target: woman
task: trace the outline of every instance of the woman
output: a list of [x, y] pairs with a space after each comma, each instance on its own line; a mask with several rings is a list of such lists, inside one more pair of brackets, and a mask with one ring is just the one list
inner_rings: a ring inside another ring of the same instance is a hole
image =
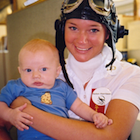
[[[69, 112], [71, 118], [80, 119], [76, 120], [63, 118], [47, 113], [41, 111], [31, 105], [26, 99], [22, 98], [15, 101], [13, 105], [14, 107], [22, 105], [24, 102], [28, 102], [28, 106], [23, 110], [34, 117], [33, 122], [34, 123], [32, 127], [56, 139], [60, 139], [69, 140], [73, 139], [78, 140], [91, 140], [125, 140], [129, 136], [137, 117], [140, 107], [139, 98], [140, 100], [140, 68], [132, 65], [125, 62], [121, 62], [121, 55], [115, 48], [115, 44], [119, 38], [124, 36], [128, 32], [123, 27], [119, 25], [113, 1], [91, 0], [80, 0], [78, 1], [70, 0], [63, 4], [62, 9], [61, 19], [56, 21], [56, 45], [60, 54], [60, 61], [64, 72], [60, 74], [60, 78], [65, 79], [71, 87], [72, 86], [77, 93], [79, 98], [84, 102], [94, 109], [99, 112], [105, 113], [107, 117], [113, 119], [113, 123], [112, 125], [100, 130], [96, 128], [91, 122], [79, 121], [81, 119], [72, 112]], [[65, 46], [67, 47], [70, 53], [67, 60], [66, 69], [63, 54]]]

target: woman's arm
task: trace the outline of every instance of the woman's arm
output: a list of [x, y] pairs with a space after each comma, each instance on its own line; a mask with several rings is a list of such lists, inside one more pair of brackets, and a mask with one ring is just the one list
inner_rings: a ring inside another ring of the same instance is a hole
[[9, 133], [8, 132], [12, 126], [11, 124], [5, 121], [0, 118], [0, 140], [12, 140], [10, 137]]
[[[27, 108], [23, 111], [33, 116], [33, 123], [32, 127], [45, 134], [56, 139], [66, 140], [72, 140], [70, 139], [77, 140], [86, 140], [84, 139], [93, 140], [126, 140], [129, 135], [134, 124], [138, 114], [138, 110], [137, 107], [130, 103], [122, 100], [121, 100], [116, 99], [111, 101], [108, 107], [107, 111], [106, 116], [112, 119], [113, 120], [113, 124], [103, 129], [97, 129], [94, 125], [93, 123], [86, 122], [69, 119], [60, 117], [40, 110], [36, 108], [30, 104], [28, 104]], [[21, 102], [23, 103], [20, 98], [20, 101], [18, 101], [18, 106]], [[13, 107], [17, 107], [16, 104], [13, 104]]]

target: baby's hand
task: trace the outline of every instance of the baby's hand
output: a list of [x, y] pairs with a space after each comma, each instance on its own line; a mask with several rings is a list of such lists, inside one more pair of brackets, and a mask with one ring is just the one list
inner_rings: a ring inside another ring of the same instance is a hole
[[93, 115], [93, 121], [97, 129], [98, 128], [103, 128], [107, 126], [107, 125], [111, 125], [113, 122], [113, 120], [112, 119], [108, 119], [104, 114], [100, 113], [97, 113]]
[[25, 102], [25, 104], [21, 106], [14, 109], [11, 109], [10, 111], [9, 118], [9, 122], [13, 125], [18, 129], [21, 131], [25, 130], [24, 129], [28, 130], [29, 129], [28, 125], [32, 125], [34, 123], [31, 121], [33, 118], [33, 117], [27, 114], [22, 112], [22, 110], [26, 108], [27, 104]]

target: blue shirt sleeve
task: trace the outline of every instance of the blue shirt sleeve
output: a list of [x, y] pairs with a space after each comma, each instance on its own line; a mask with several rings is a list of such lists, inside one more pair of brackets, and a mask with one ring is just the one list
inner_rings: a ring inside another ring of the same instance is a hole
[[18, 97], [21, 92], [21, 86], [20, 85], [22, 84], [20, 79], [16, 80], [10, 80], [5, 87], [2, 88], [0, 96], [0, 101], [5, 102], [9, 107], [10, 105], [13, 101], [14, 100]]
[[67, 84], [66, 83], [67, 88], [66, 93], [67, 91], [66, 98], [66, 106], [69, 110], [71, 106], [76, 99], [77, 97], [77, 93]]

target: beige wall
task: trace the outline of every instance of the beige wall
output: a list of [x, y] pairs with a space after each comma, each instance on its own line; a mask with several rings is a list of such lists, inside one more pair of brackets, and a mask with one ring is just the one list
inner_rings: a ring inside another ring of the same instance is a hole
[[139, 66], [140, 66], [140, 20], [136, 20], [134, 21], [133, 21], [129, 23], [128, 24], [129, 31], [128, 42], [128, 57], [130, 58], [134, 58], [136, 59]]
[[18, 64], [17, 59], [18, 53], [21, 47], [28, 41], [34, 38], [40, 38], [48, 40], [54, 44], [55, 44], [55, 35], [54, 24], [55, 20], [59, 17], [61, 5], [63, 0], [47, 0], [45, 1], [40, 3], [36, 5], [31, 6], [12, 14], [7, 17], [7, 28], [8, 40], [9, 58], [10, 62], [9, 66], [10, 72], [9, 79], [14, 79], [19, 77], [19, 75], [17, 69]]
[[3, 53], [0, 52], [0, 90], [5, 84], [4, 71], [3, 65], [4, 67], [3, 58]]
[[8, 56], [8, 52], [6, 52], [8, 51], [4, 52], [0, 50], [0, 91], [2, 87], [6, 85], [7, 80], [8, 76], [7, 78], [8, 74], [8, 67], [9, 63], [8, 60], [9, 62]]

